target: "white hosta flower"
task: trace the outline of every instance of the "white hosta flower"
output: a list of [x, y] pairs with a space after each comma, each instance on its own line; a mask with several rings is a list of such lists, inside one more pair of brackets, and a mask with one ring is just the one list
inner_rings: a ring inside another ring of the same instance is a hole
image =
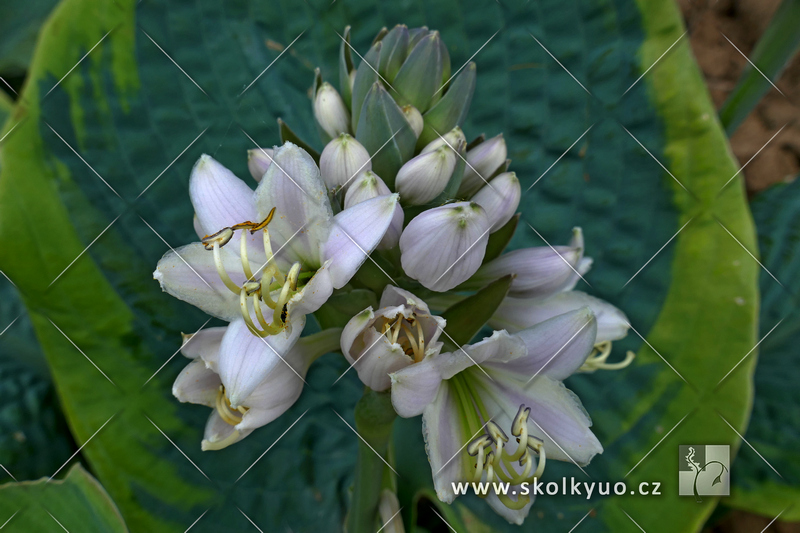
[[[393, 405], [400, 416], [407, 417], [423, 414], [423, 431], [437, 496], [449, 504], [456, 498], [451, 483], [474, 481], [504, 481], [516, 486], [542, 474], [545, 458], [586, 464], [604, 449], [590, 429], [591, 421], [577, 397], [562, 385], [563, 380], [581, 368], [594, 347], [597, 323], [590, 309], [583, 308], [550, 319], [515, 335], [498, 330], [489, 338], [451, 353], [438, 353], [391, 375]], [[530, 509], [530, 497], [520, 495], [516, 499], [503, 495], [495, 495], [486, 499], [494, 510], [511, 522], [521, 524]]]
[[568, 246], [556, 246], [552, 248], [548, 246], [525, 248], [506, 253], [482, 266], [463, 288], [478, 289], [490, 282], [510, 274], [515, 275], [508, 294], [514, 297], [526, 297], [545, 296], [572, 289], [577, 283], [581, 276], [587, 272], [591, 265], [591, 259], [584, 257], [584, 243], [581, 228], [574, 228], [573, 237]]
[[459, 197], [471, 197], [488, 182], [493, 174], [505, 163], [507, 156], [507, 148], [502, 133], [481, 143], [467, 152], [466, 157], [467, 162], [458, 193]]
[[420, 112], [412, 105], [406, 105], [401, 108], [402, 112], [418, 139], [424, 127], [424, 121]]
[[314, 101], [314, 114], [317, 121], [324, 132], [331, 138], [335, 138], [341, 133], [349, 133], [350, 129], [350, 114], [343, 100], [336, 89], [329, 83], [325, 82], [318, 89]]
[[[220, 373], [226, 381], [226, 395], [232, 404], [237, 407], [281, 360], [277, 355], [289, 349], [302, 330], [306, 316], [324, 304], [334, 289], [345, 285], [380, 241], [391, 223], [397, 203], [397, 195], [385, 195], [356, 205], [333, 216], [326, 189], [312, 158], [304, 151], [290, 142], [275, 151], [273, 161], [255, 192], [223, 166], [208, 156], [202, 156], [194, 168], [190, 182], [190, 193], [200, 227], [209, 235], [200, 241], [169, 252], [160, 260], [154, 275], [166, 292], [232, 324], [226, 334], [241, 337], [224, 343], [220, 359]], [[260, 342], [262, 337], [278, 352], [255, 358], [239, 350], [239, 343]]]
[[266, 172], [272, 162], [272, 158], [274, 153], [274, 149], [268, 148], [257, 148], [255, 149], [248, 150], [248, 168], [253, 178], [259, 183]]
[[380, 301], [380, 308], [375, 311], [370, 307], [353, 317], [344, 328], [341, 339], [342, 352], [350, 363], [355, 367], [362, 382], [373, 390], [380, 391], [388, 389], [391, 384], [389, 374], [397, 371], [439, 351], [442, 345], [438, 339], [446, 324], [443, 318], [431, 315], [429, 308], [422, 300], [405, 290], [390, 285], [385, 288]]
[[[344, 200], [344, 207], [347, 209], [357, 204], [377, 197], [391, 194], [390, 190], [379, 176], [370, 170], [359, 173], [347, 189]], [[399, 203], [395, 208], [395, 212], [390, 225], [378, 246], [378, 250], [387, 250], [395, 247], [398, 243], [403, 229], [404, 213]]]
[[521, 198], [521, 186], [514, 172], [506, 172], [500, 174], [483, 187], [470, 200], [484, 207], [491, 224], [491, 232], [497, 231], [511, 219], [516, 212]]
[[400, 237], [401, 262], [403, 269], [408, 276], [419, 281], [426, 288], [439, 292], [443, 292], [453, 288], [468, 279], [478, 270], [483, 259], [491, 226], [483, 208], [476, 203], [462, 202], [446, 205], [426, 210], [409, 222]]
[[454, 151], [447, 146], [442, 146], [436, 150], [422, 153], [405, 163], [399, 170], [396, 177], [395, 185], [405, 205], [420, 205], [428, 203], [440, 195], [447, 185], [455, 169], [457, 156]]
[[453, 150], [458, 150], [461, 144], [466, 142], [466, 138], [460, 127], [455, 127], [448, 133], [432, 141], [421, 150], [420, 154], [423, 154], [438, 150], [443, 147], [448, 147]]
[[348, 134], [344, 133], [339, 135], [327, 144], [320, 157], [320, 170], [322, 178], [329, 189], [349, 188], [357, 174], [363, 171], [371, 170], [372, 166], [369, 154], [362, 144]]
[[597, 320], [597, 343], [618, 340], [626, 337], [629, 327], [629, 322], [625, 314], [618, 308], [600, 299], [579, 291], [558, 292], [554, 295], [536, 298], [524, 298], [506, 297], [502, 302], [488, 322], [493, 329], [505, 329], [512, 333], [522, 330], [558, 315], [584, 307], [591, 308]]
[[[219, 369], [220, 349], [225, 342], [227, 327], [205, 329], [193, 335], [185, 335], [181, 354], [192, 360], [174, 382], [172, 393], [179, 401], [204, 405], [213, 409], [205, 428], [204, 436], [201, 446], [203, 450], [219, 450], [241, 440], [257, 428], [271, 422], [291, 407], [301, 394], [305, 375], [312, 362], [320, 356], [336, 348], [341, 329], [328, 330], [300, 339], [283, 356], [284, 362], [274, 368], [237, 407], [233, 407], [226, 395], [226, 386]], [[269, 349], [257, 337], [249, 336], [254, 342], [248, 348], [254, 352], [254, 356], [266, 357]]]

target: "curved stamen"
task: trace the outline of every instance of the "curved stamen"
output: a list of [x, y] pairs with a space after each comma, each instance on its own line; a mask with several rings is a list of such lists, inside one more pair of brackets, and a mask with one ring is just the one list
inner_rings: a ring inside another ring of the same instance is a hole
[[218, 274], [225, 285], [225, 286], [235, 294], [239, 292], [239, 288], [231, 279], [224, 267], [221, 256], [219, 241], [213, 241], [212, 249], [214, 255], [213, 255]]
[[611, 341], [605, 341], [595, 346], [593, 351], [578, 371], [590, 373], [599, 370], [616, 370], [625, 368], [630, 365], [635, 358], [635, 353], [631, 351], [627, 352], [624, 360], [616, 363], [606, 363], [611, 353], [612, 344]]
[[234, 426], [240, 423], [244, 414], [247, 412], [247, 408], [241, 406], [235, 410], [232, 408], [230, 403], [225, 394], [224, 386], [220, 385], [215, 402], [215, 408], [222, 419], [230, 425]]

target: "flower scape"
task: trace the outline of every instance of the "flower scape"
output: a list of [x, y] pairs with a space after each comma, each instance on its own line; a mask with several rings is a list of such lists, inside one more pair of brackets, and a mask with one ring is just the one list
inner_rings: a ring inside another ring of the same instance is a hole
[[[503, 133], [468, 141], [462, 129], [476, 85], [476, 65], [471, 62], [452, 73], [448, 50], [437, 31], [400, 25], [380, 32], [358, 66], [353, 63], [347, 28], [341, 44], [338, 89], [316, 74], [312, 91], [314, 115], [326, 144], [320, 155], [292, 134], [281, 145], [247, 152], [251, 183], [236, 176], [221, 163], [204, 154], [193, 167], [188, 192], [195, 212], [194, 226], [199, 240], [165, 254], [153, 272], [164, 291], [229, 324], [185, 336], [182, 352], [190, 361], [172, 386], [177, 400], [210, 407], [201, 449], [218, 450], [232, 445], [279, 417], [301, 396], [306, 371], [320, 355], [339, 350], [367, 389], [390, 397], [393, 411], [403, 418], [420, 416], [436, 495], [447, 504], [456, 498], [451, 482], [503, 481], [515, 486], [543, 476], [547, 460], [571, 461], [583, 466], [604, 449], [590, 429], [591, 421], [578, 398], [562, 382], [574, 373], [621, 368], [632, 362], [632, 352], [622, 362], [608, 363], [612, 342], [626, 336], [629, 324], [622, 310], [574, 288], [591, 266], [580, 227], [567, 244], [504, 251], [517, 226], [522, 187], [509, 162]], [[355, 289], [372, 291], [375, 304], [342, 321], [343, 327], [302, 335], [307, 322], [332, 297]], [[509, 522], [522, 524], [533, 502], [531, 497], [489, 493], [485, 501]], [[384, 490], [384, 500], [397, 502], [395, 495]]]

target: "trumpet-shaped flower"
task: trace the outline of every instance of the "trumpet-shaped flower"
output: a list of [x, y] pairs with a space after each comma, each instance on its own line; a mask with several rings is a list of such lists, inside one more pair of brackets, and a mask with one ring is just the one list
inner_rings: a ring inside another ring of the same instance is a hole
[[438, 339], [446, 323], [443, 318], [431, 315], [429, 308], [422, 300], [405, 290], [390, 285], [385, 288], [380, 301], [380, 308], [375, 311], [370, 307], [353, 317], [344, 328], [341, 339], [342, 352], [350, 363], [355, 367], [362, 382], [372, 389], [379, 391], [388, 389], [391, 384], [389, 374], [421, 361], [426, 357], [438, 352], [442, 345]]
[[296, 341], [305, 323], [305, 315], [318, 309], [335, 289], [344, 286], [382, 239], [394, 216], [398, 195], [385, 195], [358, 204], [334, 216], [317, 166], [307, 153], [290, 142], [274, 151], [273, 160], [255, 192], [223, 166], [208, 156], [202, 156], [193, 169], [189, 192], [197, 215], [197, 225], [208, 235], [200, 241], [169, 252], [160, 260], [154, 275], [166, 292], [198, 307], [211, 315], [233, 323], [226, 336], [235, 335], [240, 338], [223, 343], [219, 364], [229, 402], [236, 408], [281, 360], [276, 354], [262, 356], [240, 350], [238, 345], [262, 338], [280, 354]]
[[484, 256], [491, 226], [484, 209], [479, 204], [468, 202], [460, 202], [433, 208], [423, 212], [410, 221], [400, 237], [401, 263], [405, 273], [429, 289], [439, 292], [443, 292], [453, 288], [468, 279], [479, 269]]
[[[341, 329], [332, 329], [304, 337], [294, 344], [283, 357], [283, 362], [272, 370], [237, 407], [233, 407], [226, 395], [226, 381], [220, 374], [219, 360], [222, 347], [234, 337], [225, 334], [229, 328], [220, 327], [203, 330], [193, 335], [185, 335], [181, 353], [192, 360], [179, 375], [173, 386], [173, 394], [179, 401], [204, 405], [213, 409], [207, 422], [201, 446], [203, 450], [219, 450], [241, 440], [257, 428], [271, 422], [291, 407], [300, 396], [306, 372], [313, 361], [336, 347]], [[250, 350], [262, 357], [270, 357], [270, 348], [259, 338], [252, 335], [244, 338], [249, 341], [249, 345], [241, 345], [237, 348]], [[241, 327], [243, 323], [239, 322], [230, 328]]]
[[[453, 352], [434, 354], [391, 375], [392, 401], [397, 412], [404, 418], [423, 414], [423, 431], [437, 496], [449, 504], [456, 496], [450, 483], [473, 481], [502, 481], [517, 485], [541, 475], [546, 458], [586, 465], [603, 448], [590, 429], [591, 421], [576, 396], [563, 386], [562, 381], [582, 367], [594, 347], [597, 328], [595, 317], [588, 307], [549, 319], [514, 335], [496, 330], [491, 337]], [[529, 496], [519, 495], [516, 499], [496, 493], [487, 502], [510, 522], [521, 524], [528, 512], [531, 502]]]

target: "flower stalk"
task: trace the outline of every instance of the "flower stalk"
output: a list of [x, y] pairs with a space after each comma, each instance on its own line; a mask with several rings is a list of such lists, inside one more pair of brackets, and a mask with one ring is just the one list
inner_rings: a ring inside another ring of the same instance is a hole
[[376, 392], [368, 388], [355, 407], [356, 430], [360, 437], [352, 501], [347, 520], [347, 532], [352, 533], [374, 530], [380, 501], [382, 485], [392, 432], [393, 423], [397, 415], [392, 406], [390, 392]]

